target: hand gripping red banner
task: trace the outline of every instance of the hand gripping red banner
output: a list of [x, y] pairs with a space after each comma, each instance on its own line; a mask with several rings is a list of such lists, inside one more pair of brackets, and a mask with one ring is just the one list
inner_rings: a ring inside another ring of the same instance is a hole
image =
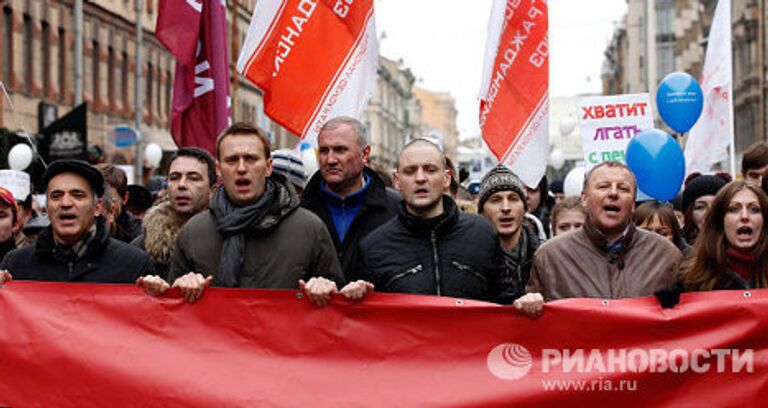
[[532, 320], [520, 316], [509, 307], [446, 298], [399, 295], [374, 295], [359, 304], [336, 298], [327, 308], [316, 308], [293, 292], [210, 288], [199, 302], [189, 306], [179, 298], [151, 298], [133, 286], [14, 282], [0, 290], [0, 406], [128, 406], [157, 407], [266, 406], [335, 407], [510, 406], [523, 402], [535, 406], [651, 406], [764, 406], [768, 396], [768, 291], [688, 294], [675, 309], [661, 309], [654, 298], [622, 300], [576, 299], [548, 303], [541, 318]]

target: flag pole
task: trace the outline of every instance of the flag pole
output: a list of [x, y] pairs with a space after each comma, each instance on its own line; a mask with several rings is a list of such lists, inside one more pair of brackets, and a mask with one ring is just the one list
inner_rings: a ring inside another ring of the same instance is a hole
[[[734, 107], [733, 98], [733, 70], [731, 67], [731, 77], [728, 84], [728, 95], [729, 101], [728, 105], [730, 111], [729, 116], [730, 141], [729, 146], [730, 168], [731, 177], [735, 180], [736, 176], [735, 141]], [[732, 20], [733, 7], [728, 7], [731, 14], [729, 17], [729, 34], [732, 34]], [[733, 52], [731, 46], [731, 53]]]
[[134, 184], [144, 185], [143, 178], [143, 161], [142, 148], [144, 135], [141, 134], [143, 99], [143, 89], [142, 85], [143, 77], [143, 64], [142, 57], [143, 35], [142, 15], [143, 9], [143, 0], [136, 0], [135, 4], [136, 14], [136, 28], [135, 77], [135, 130], [137, 137], [135, 148], [135, 157]]

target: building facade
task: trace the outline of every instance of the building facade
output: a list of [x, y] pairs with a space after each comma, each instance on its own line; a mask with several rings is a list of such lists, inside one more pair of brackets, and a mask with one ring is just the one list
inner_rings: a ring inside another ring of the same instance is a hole
[[457, 117], [458, 113], [455, 100], [448, 92], [436, 92], [417, 87], [413, 87], [413, 93], [415, 97], [419, 102], [421, 106], [421, 112], [422, 132], [423, 136], [434, 139], [442, 145], [445, 153], [449, 158], [456, 158], [456, 150], [458, 142]]
[[[606, 50], [603, 73], [603, 94], [649, 92], [654, 101], [656, 88], [666, 74], [676, 71], [686, 71], [697, 78], [701, 78], [710, 28], [718, 0], [627, 0], [628, 11], [621, 24], [617, 26]], [[733, 89], [735, 136], [735, 148], [738, 162], [744, 149], [756, 141], [766, 140], [766, 78], [768, 67], [765, 60], [766, 50], [766, 22], [768, 18], [765, 0], [732, 0]], [[664, 126], [658, 118], [657, 126]], [[655, 117], [660, 118], [655, 110]]]
[[369, 137], [372, 150], [370, 158], [372, 165], [389, 171], [395, 168], [398, 154], [406, 141], [412, 138], [421, 136], [421, 107], [412, 90], [415, 78], [409, 69], [403, 67], [403, 61], [396, 61], [380, 56], [377, 79], [372, 96], [363, 113], [362, 120], [369, 131]]

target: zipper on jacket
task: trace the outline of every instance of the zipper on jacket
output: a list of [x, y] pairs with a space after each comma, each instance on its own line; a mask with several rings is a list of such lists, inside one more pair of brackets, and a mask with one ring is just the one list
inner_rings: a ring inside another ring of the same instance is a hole
[[417, 265], [417, 266], [410, 269], [404, 272], [400, 273], [396, 275], [391, 278], [386, 282], [385, 287], [389, 287], [390, 284], [399, 279], [407, 275], [410, 275], [418, 273], [422, 271], [422, 265]]
[[436, 292], [438, 296], [442, 296], [441, 291], [441, 279], [440, 275], [438, 254], [437, 245], [437, 234], [435, 230], [431, 230], [431, 240], [433, 251], [435, 278], [436, 288]]
[[465, 265], [455, 260], [452, 261], [453, 266], [460, 270], [461, 271], [475, 276], [479, 279], [485, 283], [487, 282], [487, 278], [481, 274], [474, 271], [468, 266]]
[[68, 275], [69, 279], [72, 279], [73, 275], [73, 262], [69, 261], [71, 262], [68, 262]]

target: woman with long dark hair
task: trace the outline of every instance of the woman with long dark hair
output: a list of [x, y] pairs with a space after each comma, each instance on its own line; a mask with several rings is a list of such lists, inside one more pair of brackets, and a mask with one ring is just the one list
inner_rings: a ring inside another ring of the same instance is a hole
[[695, 256], [683, 278], [683, 284], [686, 291], [696, 291], [761, 288], [768, 288], [768, 235], [764, 231], [764, 223], [768, 216], [768, 196], [759, 188], [750, 185], [742, 181], [734, 181], [722, 188], [715, 197], [707, 214], [695, 246]]

